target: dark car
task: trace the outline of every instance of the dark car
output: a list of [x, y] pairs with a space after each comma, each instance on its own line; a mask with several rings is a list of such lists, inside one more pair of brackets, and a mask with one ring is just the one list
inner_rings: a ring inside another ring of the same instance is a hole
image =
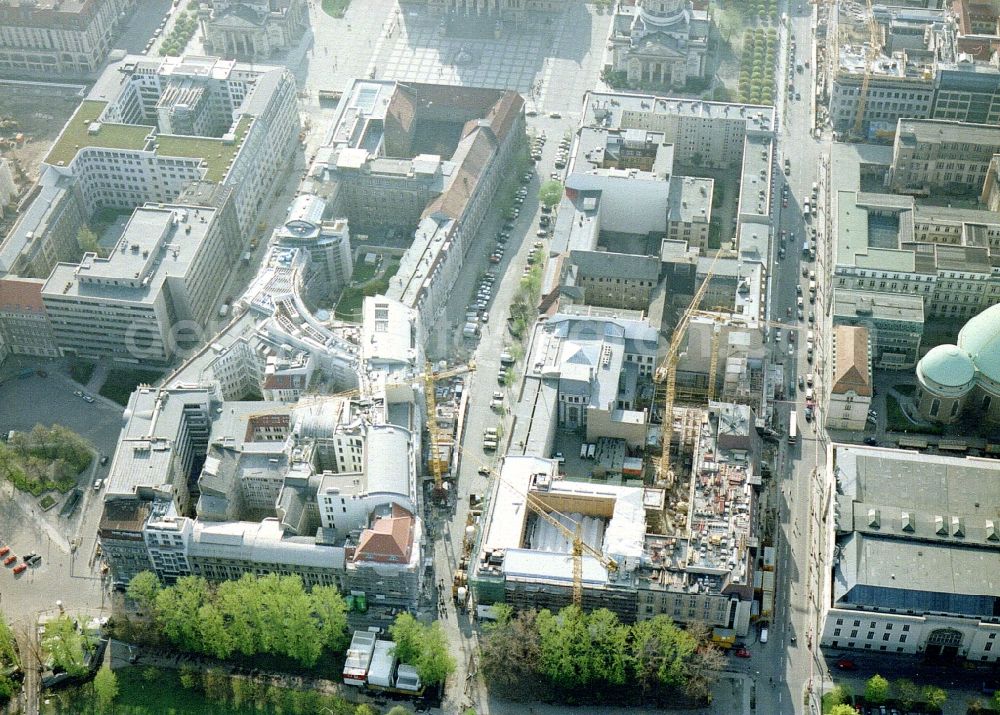
[[109, 459], [108, 455], [104, 455], [100, 458], [99, 463], [101, 466], [105, 466], [108, 463]]
[[879, 441], [875, 438], [870, 436], [864, 438], [864, 444], [871, 446], [877, 446]]
[[741, 647], [736, 649], [734, 653], [735, 656], [741, 658], [750, 658], [751, 654], [749, 650], [745, 647]]
[[855, 662], [848, 658], [839, 658], [836, 663], [836, 667], [841, 670], [850, 671], [857, 670], [857, 666]]

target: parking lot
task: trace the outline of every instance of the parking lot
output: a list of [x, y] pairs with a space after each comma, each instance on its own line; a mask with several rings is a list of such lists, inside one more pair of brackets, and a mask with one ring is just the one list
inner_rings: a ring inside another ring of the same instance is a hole
[[0, 483], [0, 537], [22, 563], [24, 555], [33, 552], [41, 557], [41, 561], [14, 576], [12, 564], [0, 574], [0, 591], [4, 612], [17, 621], [24, 621], [41, 609], [53, 607], [58, 599], [68, 611], [100, 608], [104, 605], [102, 584], [94, 565], [96, 532], [100, 517], [102, 491], [93, 489], [94, 480], [106, 477], [109, 464], [100, 465], [100, 456], [113, 454], [121, 426], [122, 408], [98, 396], [92, 404], [73, 394], [80, 386], [70, 380], [61, 361], [38, 362], [48, 376], [17, 377], [18, 371], [28, 364], [19, 359], [5, 361], [3, 381], [0, 385], [0, 433], [12, 430], [29, 431], [37, 424], [60, 424], [76, 432], [90, 442], [96, 452], [94, 461], [79, 477], [78, 484], [82, 497], [76, 509], [67, 518], [59, 515], [66, 496], [55, 493], [57, 504], [44, 512], [37, 497], [15, 490], [9, 482]]

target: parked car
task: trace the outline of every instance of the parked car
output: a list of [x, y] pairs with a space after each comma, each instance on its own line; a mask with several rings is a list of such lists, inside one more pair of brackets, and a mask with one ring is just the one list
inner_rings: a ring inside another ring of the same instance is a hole
[[836, 667], [841, 670], [852, 671], [857, 670], [857, 666], [855, 662], [847, 657], [838, 659], [836, 663]]
[[16, 562], [17, 558], [15, 554], [10, 554], [5, 558], [3, 562], [5, 566], [9, 566]]
[[744, 647], [740, 647], [735, 650], [734, 655], [740, 658], [750, 658], [751, 654], [749, 650]]
[[14, 575], [19, 575], [24, 572], [27, 568], [27, 564], [21, 563], [14, 567], [13, 571]]

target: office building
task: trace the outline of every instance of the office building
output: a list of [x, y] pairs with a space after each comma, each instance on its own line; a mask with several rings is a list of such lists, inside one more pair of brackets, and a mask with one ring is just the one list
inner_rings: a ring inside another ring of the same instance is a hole
[[316, 193], [327, 201], [332, 215], [346, 219], [355, 235], [414, 236], [388, 286], [387, 296], [417, 310], [425, 330], [442, 316], [451, 291], [496, 192], [526, 140], [522, 97], [515, 92], [478, 88], [356, 79], [345, 91], [330, 130], [311, 168]]
[[[0, 340], [4, 345], [0, 352], [27, 355], [50, 357], [57, 357], [59, 353], [56, 340], [43, 302], [42, 293], [43, 281], [39, 279], [23, 279], [10, 276], [0, 278]], [[0, 360], [6, 355], [0, 354]]]
[[0, 75], [50, 79], [54, 76], [78, 78], [88, 78], [100, 68], [113, 46], [119, 28], [136, 7], [136, 0], [10, 0], [0, 5]]
[[924, 305], [922, 296], [914, 294], [860, 291], [843, 288], [835, 288], [833, 295], [832, 319], [834, 326], [846, 325], [867, 328], [872, 346], [873, 367], [881, 369], [912, 369], [917, 363], [924, 324]]
[[1000, 126], [933, 120], [900, 120], [896, 132], [888, 186], [895, 192], [923, 195], [942, 190], [971, 192], [978, 195], [982, 188], [993, 155], [1000, 153]]
[[878, 653], [918, 655], [944, 662], [996, 663], [1000, 633], [997, 575], [1000, 571], [1000, 536], [997, 531], [998, 485], [994, 461], [923, 454], [910, 451], [834, 444], [829, 468], [826, 523], [832, 524], [822, 557], [831, 567], [823, 570], [823, 626], [819, 645], [834, 650], [853, 649]]
[[353, 260], [349, 230], [346, 219], [331, 219], [326, 216], [326, 201], [314, 195], [302, 194], [296, 198], [283, 225], [275, 230], [275, 239], [280, 246], [303, 248], [309, 255], [309, 274], [305, 279], [305, 292], [312, 304], [319, 300], [330, 301], [349, 283], [353, 270]]
[[179, 351], [184, 332], [207, 325], [224, 284], [218, 279], [232, 263], [223, 238], [224, 227], [217, 221], [215, 209], [166, 204], [136, 208], [118, 242], [106, 259], [87, 252], [79, 264], [62, 263], [56, 266], [40, 291], [61, 354], [94, 359], [109, 358], [123, 362], [165, 364]]
[[[572, 530], [579, 523], [586, 543], [605, 557], [603, 561], [585, 553], [582, 558], [582, 588], [584, 609], [608, 608], [630, 623], [664, 614], [681, 623], [699, 621], [712, 627], [717, 640], [731, 643], [749, 631], [754, 588], [751, 551], [756, 493], [760, 478], [755, 466], [756, 433], [750, 409], [744, 406], [712, 403], [708, 411], [696, 410], [691, 423], [700, 425], [690, 433], [693, 476], [683, 497], [697, 507], [683, 513], [666, 507], [663, 489], [642, 486], [642, 482], [616, 479], [577, 481], [574, 473], [558, 474], [556, 461], [537, 456], [508, 453], [501, 466], [501, 478], [494, 480], [470, 572], [470, 582], [480, 607], [504, 601], [517, 609], [546, 607], [557, 609], [570, 603], [573, 578], [571, 545], [565, 536], [524, 504], [527, 498]], [[670, 524], [654, 531], [646, 524]], [[663, 528], [677, 536], [663, 537]]]

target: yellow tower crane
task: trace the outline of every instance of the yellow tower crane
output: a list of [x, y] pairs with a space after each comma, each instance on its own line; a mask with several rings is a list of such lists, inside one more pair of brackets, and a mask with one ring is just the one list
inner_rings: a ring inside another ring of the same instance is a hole
[[880, 26], [874, 17], [871, 0], [866, 0], [866, 8], [867, 16], [866, 20], [869, 36], [869, 41], [866, 49], [864, 63], [864, 71], [852, 133], [854, 138], [861, 138], [861, 132], [868, 99], [869, 88], [873, 66], [882, 50], [882, 35]]
[[434, 478], [434, 494], [437, 499], [442, 499], [445, 494], [441, 453], [445, 443], [441, 438], [437, 423], [436, 410], [435, 388], [438, 381], [467, 373], [474, 370], [476, 366], [473, 362], [435, 373], [429, 361], [425, 366], [424, 379], [425, 383], [426, 423], [429, 436], [428, 465]]
[[680, 348], [686, 333], [691, 318], [704, 296], [714, 273], [715, 266], [722, 251], [718, 251], [710, 264], [705, 278], [696, 291], [689, 305], [675, 327], [667, 352], [654, 375], [654, 382], [658, 385], [665, 385], [664, 406], [662, 421], [662, 448], [657, 473], [657, 483], [669, 484], [673, 477], [670, 467], [670, 449], [673, 427], [673, 410], [676, 386], [676, 368], [680, 353]]
[[[571, 544], [573, 561], [572, 604], [582, 608], [583, 585], [582, 580], [582, 563], [584, 553], [594, 558], [609, 572], [617, 572], [618, 562], [584, 542], [582, 535], [582, 525], [570, 517], [554, 509], [548, 510], [540, 499], [531, 492], [523, 492], [491, 468], [490, 474], [501, 481], [509, 488], [523, 498], [527, 506], [541, 518], [557, 529]], [[566, 525], [563, 520], [571, 524], [573, 529]]]

